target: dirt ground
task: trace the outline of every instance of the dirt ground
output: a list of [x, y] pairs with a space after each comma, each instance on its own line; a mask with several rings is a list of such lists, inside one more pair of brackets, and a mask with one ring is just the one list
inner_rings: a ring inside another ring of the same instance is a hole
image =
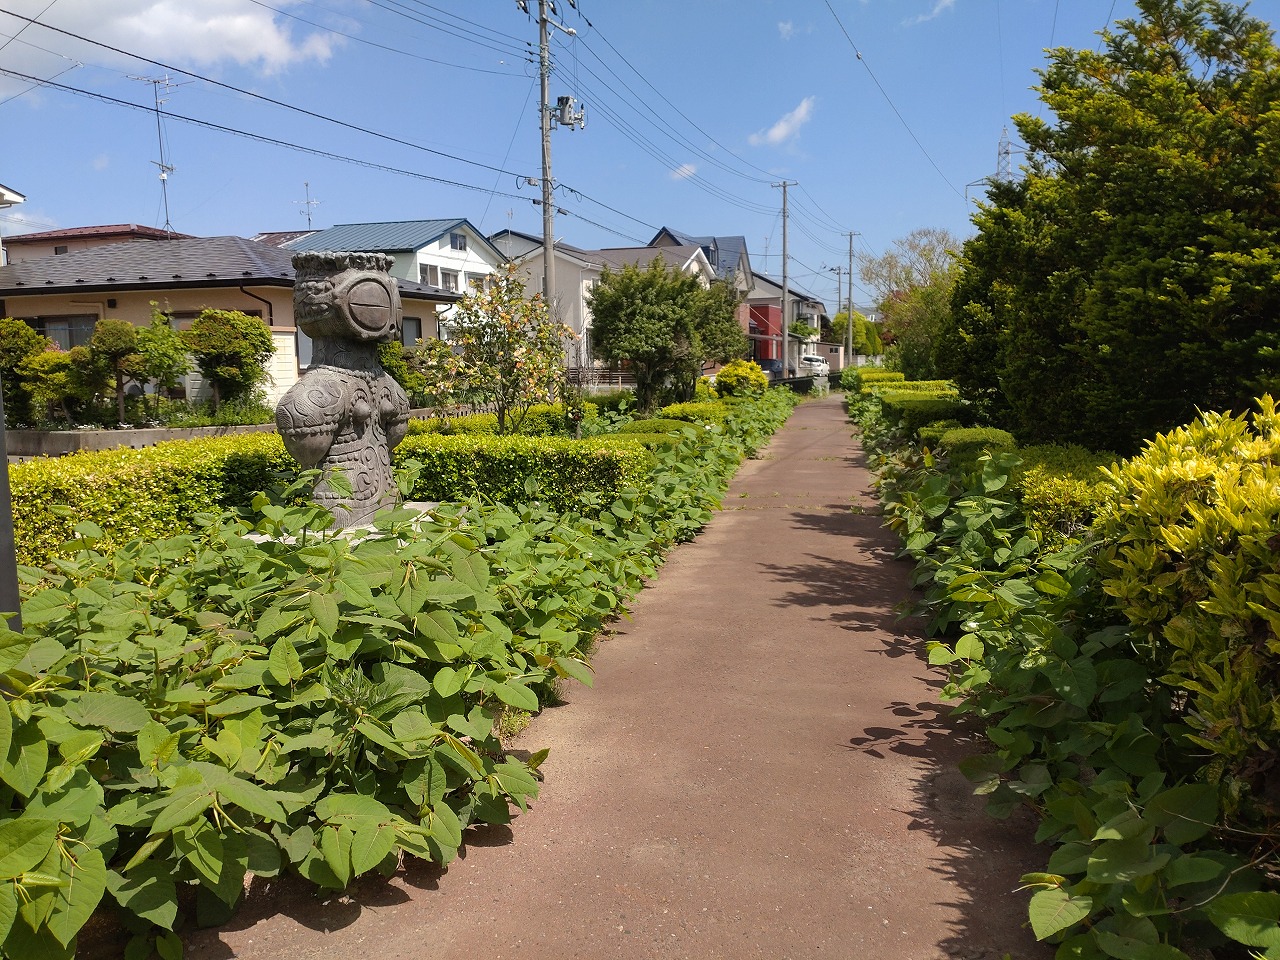
[[365, 879], [342, 896], [322, 901], [292, 882], [256, 885], [230, 925], [188, 935], [188, 958], [493, 958], [886, 958], [984, 960], [1048, 958], [1025, 926], [1026, 893], [1014, 893], [1020, 874], [1041, 867], [1048, 852], [1034, 848], [1029, 822], [989, 820], [954, 766], [974, 745], [939, 701], [940, 675], [926, 665], [918, 625], [896, 613], [908, 595], [908, 565], [893, 559], [896, 543], [874, 514], [869, 478], [837, 397], [804, 403], [759, 459], [744, 465], [718, 514], [697, 542], [678, 548], [617, 631], [597, 650], [595, 688], [569, 687], [564, 705], [543, 712], [520, 737], [517, 748], [551, 750], [540, 800], [508, 828], [469, 832], [465, 855], [446, 870], [417, 864], [389, 881]]

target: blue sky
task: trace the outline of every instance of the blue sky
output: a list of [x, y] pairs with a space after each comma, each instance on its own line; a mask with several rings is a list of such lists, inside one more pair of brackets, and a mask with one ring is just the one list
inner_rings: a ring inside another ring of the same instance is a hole
[[[162, 123], [170, 221], [176, 230], [201, 236], [305, 228], [308, 208], [317, 227], [349, 222], [466, 217], [487, 233], [507, 227], [541, 235], [538, 190], [521, 179], [540, 176], [535, 21], [505, 0], [0, 0], [0, 69], [82, 90], [79, 94], [0, 74], [0, 124], [6, 135], [0, 182], [28, 196], [25, 204], [0, 213], [3, 234], [105, 223], [164, 225], [153, 82], [168, 76]], [[836, 266], [847, 264], [848, 231], [857, 231], [856, 253], [877, 253], [918, 227], [941, 227], [965, 237], [981, 179], [995, 173], [1000, 134], [1012, 114], [1040, 108], [1031, 88], [1049, 45], [1096, 46], [1103, 25], [1134, 12], [1129, 0], [579, 0], [558, 0], [559, 20], [577, 35], [555, 34], [551, 96], [572, 95], [586, 108], [587, 128], [553, 132], [553, 174], [559, 186], [556, 236], [584, 248], [645, 243], [663, 224], [688, 233], [744, 235], [757, 270], [781, 271], [780, 180], [792, 181], [789, 247], [793, 282], [835, 303]], [[1280, 0], [1257, 0], [1251, 12], [1273, 23], [1280, 15]], [[138, 109], [89, 97], [86, 92], [147, 108]]]

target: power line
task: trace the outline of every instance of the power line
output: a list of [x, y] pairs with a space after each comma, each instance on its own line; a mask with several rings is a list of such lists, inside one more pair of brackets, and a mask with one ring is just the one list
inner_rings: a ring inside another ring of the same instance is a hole
[[24, 17], [28, 22], [24, 25], [14, 34], [6, 39], [4, 43], [0, 45], [0, 53], [11, 43], [19, 37], [29, 26], [38, 22], [39, 18], [43, 16], [58, 0], [51, 0], [34, 19], [29, 19]]
[[[517, 77], [521, 74], [484, 68], [426, 57], [415, 53], [342, 32], [273, 6], [260, 0], [249, 0], [250, 3], [277, 14], [350, 41], [373, 48], [393, 53], [422, 62], [435, 64], [461, 70], [506, 77]], [[366, 21], [362, 21], [356, 18], [351, 18], [357, 23], [368, 25]]]
[[942, 179], [958, 197], [965, 201], [964, 194], [959, 190], [951, 182], [923, 145], [885, 90], [849, 34], [843, 23], [831, 5], [830, 0], [824, 0], [826, 6], [837, 23], [857, 58], [862, 64], [884, 98], [924, 156]]
[[351, 130], [437, 156], [502, 174], [519, 177], [524, 175], [477, 161], [473, 161], [371, 129], [337, 119], [223, 82], [86, 37], [64, 29], [44, 24], [1, 7], [0, 13], [33, 23], [46, 29], [136, 60], [189, 76], [208, 84], [312, 118], [317, 119]]
[[496, 46], [485, 38], [468, 35], [466, 31], [458, 32], [435, 18], [425, 18], [409, 10], [396, 0], [366, 0], [372, 5], [409, 20], [432, 28], [444, 34], [493, 51], [509, 55], [525, 51], [521, 48], [527, 49], [527, 44], [522, 43], [518, 46]]

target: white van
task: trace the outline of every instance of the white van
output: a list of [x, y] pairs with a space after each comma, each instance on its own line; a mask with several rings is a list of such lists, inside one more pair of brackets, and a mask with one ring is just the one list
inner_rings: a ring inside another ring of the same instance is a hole
[[829, 376], [829, 364], [826, 359], [818, 355], [806, 354], [799, 357], [799, 372], [801, 376]]

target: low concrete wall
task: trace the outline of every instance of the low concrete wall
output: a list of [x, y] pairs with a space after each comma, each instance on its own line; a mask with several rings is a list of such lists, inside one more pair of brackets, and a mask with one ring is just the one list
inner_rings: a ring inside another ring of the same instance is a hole
[[220, 426], [178, 429], [158, 428], [116, 430], [50, 431], [20, 430], [6, 430], [7, 454], [12, 458], [26, 458], [40, 456], [56, 457], [80, 451], [106, 450], [122, 447], [137, 449], [152, 446], [163, 441], [193, 439], [256, 432], [274, 432], [277, 427], [273, 424]]

